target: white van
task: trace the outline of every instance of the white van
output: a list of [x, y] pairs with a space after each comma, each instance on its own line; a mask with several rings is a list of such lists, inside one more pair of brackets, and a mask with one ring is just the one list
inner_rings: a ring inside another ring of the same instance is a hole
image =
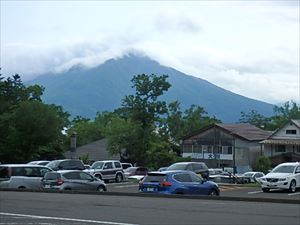
[[48, 168], [48, 167], [36, 165], [22, 164], [1, 164], [0, 167], [0, 188], [15, 188], [19, 189], [23, 188], [30, 189], [34, 189], [36, 190], [41, 188], [41, 181], [44, 176], [47, 172], [52, 171], [52, 169]]

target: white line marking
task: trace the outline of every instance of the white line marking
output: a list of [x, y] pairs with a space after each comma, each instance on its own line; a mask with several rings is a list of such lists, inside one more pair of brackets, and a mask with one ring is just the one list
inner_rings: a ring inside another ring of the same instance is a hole
[[255, 191], [251, 192], [248, 192], [248, 194], [252, 194], [263, 193], [263, 191]]
[[93, 223], [98, 223], [114, 225], [138, 225], [136, 224], [122, 223], [114, 222], [102, 221], [90, 220], [80, 219], [66, 218], [54, 217], [42, 216], [32, 215], [20, 214], [6, 213], [0, 212], [0, 215], [13, 216], [26, 217], [30, 218], [45, 219], [55, 220], [70, 221], [78, 222]]
[[128, 185], [118, 186], [113, 187], [115, 188], [120, 188], [133, 187], [138, 187], [138, 185], [136, 184], [132, 185]]
[[297, 193], [292, 193], [288, 194], [289, 196], [298, 195], [300, 194], [300, 192], [295, 192]]

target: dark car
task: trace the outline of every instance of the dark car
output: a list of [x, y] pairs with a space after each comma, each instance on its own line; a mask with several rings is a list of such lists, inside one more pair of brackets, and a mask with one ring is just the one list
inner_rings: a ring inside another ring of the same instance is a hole
[[153, 172], [149, 172], [139, 184], [139, 192], [150, 193], [173, 194], [188, 194], [209, 195], [214, 195], [218, 196], [220, 193], [220, 191], [217, 184], [211, 181], [207, 181], [202, 178], [193, 172], [187, 171], [181, 170], [183, 171], [175, 171]]
[[83, 171], [74, 171], [68, 170], [66, 171], [55, 171], [46, 173], [43, 179], [42, 178], [42, 183], [43, 189], [69, 190], [83, 190], [98, 191], [102, 192], [107, 190], [104, 182]]
[[64, 159], [60, 160], [54, 160], [50, 162], [47, 164], [45, 165], [55, 171], [62, 170], [84, 170], [85, 168], [85, 167], [82, 161], [78, 159]]
[[126, 169], [125, 168], [124, 173], [126, 177], [127, 178], [131, 176], [140, 175], [144, 176], [148, 173], [148, 169], [144, 167], [130, 167]]
[[201, 175], [201, 177], [208, 180], [209, 178], [209, 171], [207, 165], [203, 162], [178, 162], [180, 163], [175, 163], [168, 167], [167, 170], [167, 171], [174, 170], [185, 170], [194, 172], [199, 175]]

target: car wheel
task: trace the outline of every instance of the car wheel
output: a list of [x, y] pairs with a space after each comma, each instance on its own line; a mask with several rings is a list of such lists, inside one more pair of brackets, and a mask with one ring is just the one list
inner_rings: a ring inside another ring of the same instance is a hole
[[212, 189], [209, 193], [209, 195], [214, 196], [218, 196], [219, 195], [217, 191], [214, 189]]
[[105, 192], [106, 190], [106, 188], [105, 187], [101, 185], [101, 187], [100, 185], [97, 189], [98, 192]]
[[117, 174], [115, 179], [117, 183], [121, 182], [123, 179], [122, 175], [121, 174]]
[[94, 176], [99, 179], [102, 180], [102, 178], [100, 174], [95, 174]]
[[265, 192], [269, 192], [270, 189], [268, 188], [262, 188], [262, 191]]
[[290, 184], [290, 186], [289, 191], [293, 193], [296, 192], [296, 181], [294, 180], [292, 180]]

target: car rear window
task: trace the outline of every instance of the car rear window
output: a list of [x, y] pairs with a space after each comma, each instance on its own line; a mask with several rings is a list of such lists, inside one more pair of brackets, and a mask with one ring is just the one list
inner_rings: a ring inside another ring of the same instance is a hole
[[55, 180], [59, 178], [60, 178], [60, 174], [58, 173], [54, 173], [50, 172], [46, 174], [45, 173], [44, 179], [49, 180]]
[[151, 175], [147, 175], [144, 179], [143, 181], [146, 182], [162, 182], [167, 180], [167, 178], [166, 174], [149, 174]]

